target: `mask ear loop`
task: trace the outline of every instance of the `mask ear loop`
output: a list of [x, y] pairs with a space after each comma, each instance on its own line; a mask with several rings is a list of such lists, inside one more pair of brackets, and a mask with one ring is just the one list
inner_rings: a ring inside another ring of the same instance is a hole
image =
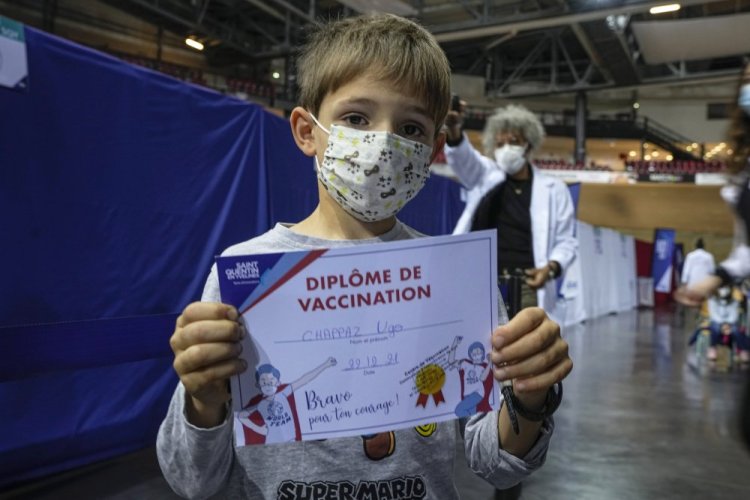
[[308, 113], [316, 125], [327, 134], [330, 135], [330, 131], [325, 128], [317, 119], [312, 112], [308, 111]]
[[[317, 127], [318, 127], [328, 135], [330, 136], [330, 131], [325, 128], [317, 119], [312, 112], [308, 111], [309, 116], [310, 116]], [[314, 158], [315, 164], [315, 168], [316, 172], [321, 172], [320, 166], [318, 160], [317, 155], [315, 155]]]

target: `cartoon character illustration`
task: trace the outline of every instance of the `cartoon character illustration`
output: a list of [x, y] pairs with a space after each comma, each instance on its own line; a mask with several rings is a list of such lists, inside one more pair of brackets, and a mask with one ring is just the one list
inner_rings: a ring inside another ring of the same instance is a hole
[[463, 337], [456, 336], [448, 355], [448, 368], [458, 369], [461, 386], [461, 402], [455, 407], [455, 413], [459, 418], [471, 416], [475, 413], [491, 411], [489, 400], [493, 386], [493, 380], [490, 375], [491, 367], [489, 354], [485, 356], [485, 349], [481, 342], [473, 342], [468, 349], [468, 358], [457, 360], [455, 356], [456, 349]]
[[330, 357], [319, 366], [306, 373], [290, 384], [280, 384], [280, 371], [270, 364], [265, 364], [258, 366], [255, 373], [256, 385], [262, 393], [253, 397], [237, 416], [242, 426], [245, 444], [275, 443], [301, 440], [301, 434], [294, 396], [296, 391], [316, 378], [327, 368], [335, 366], [337, 362], [335, 358]]

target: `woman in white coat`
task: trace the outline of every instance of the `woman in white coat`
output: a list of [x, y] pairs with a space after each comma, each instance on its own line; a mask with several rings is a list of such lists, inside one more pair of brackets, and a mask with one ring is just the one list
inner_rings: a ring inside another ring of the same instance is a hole
[[558, 321], [562, 318], [562, 310], [555, 314], [557, 299], [556, 278], [561, 276], [574, 260], [577, 253], [577, 241], [574, 236], [574, 208], [569, 191], [562, 181], [545, 175], [530, 164], [529, 154], [541, 145], [545, 135], [543, 126], [535, 115], [522, 106], [511, 105], [500, 109], [487, 120], [483, 136], [484, 156], [473, 147], [461, 130], [462, 112], [451, 111], [446, 119], [447, 141], [445, 152], [447, 161], [467, 191], [466, 206], [454, 230], [454, 235], [470, 231], [496, 228], [498, 232], [498, 270], [502, 275], [505, 270], [511, 273], [522, 268], [527, 276], [522, 296], [522, 308], [537, 305]]

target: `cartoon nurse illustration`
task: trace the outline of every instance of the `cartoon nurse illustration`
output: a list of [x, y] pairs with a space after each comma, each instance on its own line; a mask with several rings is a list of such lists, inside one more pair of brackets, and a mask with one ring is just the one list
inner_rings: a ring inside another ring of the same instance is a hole
[[492, 392], [493, 384], [492, 377], [490, 376], [491, 366], [489, 354], [485, 356], [485, 349], [481, 342], [473, 342], [468, 349], [468, 358], [456, 359], [456, 349], [463, 337], [457, 336], [454, 340], [448, 355], [448, 368], [458, 369], [460, 380], [461, 400], [455, 409], [455, 413], [459, 418], [470, 416], [478, 412], [486, 412], [492, 409], [489, 402], [489, 397]]
[[330, 356], [324, 363], [306, 373], [290, 384], [281, 384], [279, 370], [270, 364], [263, 364], [258, 366], [255, 373], [256, 385], [261, 393], [251, 399], [241, 412], [237, 413], [237, 418], [242, 425], [241, 430], [236, 427], [235, 431], [243, 437], [245, 444], [257, 444], [296, 441], [301, 440], [301, 434], [294, 395], [296, 391], [316, 378], [326, 369], [336, 365], [336, 359]]

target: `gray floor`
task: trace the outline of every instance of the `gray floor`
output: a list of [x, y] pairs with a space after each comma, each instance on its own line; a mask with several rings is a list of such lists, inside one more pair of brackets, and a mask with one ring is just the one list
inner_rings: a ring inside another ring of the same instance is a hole
[[[692, 325], [691, 314], [634, 311], [605, 317], [565, 330], [576, 367], [565, 384], [565, 399], [556, 419], [557, 429], [545, 467], [524, 483], [522, 498], [527, 500], [548, 499], [604, 500], [613, 499], [750, 499], [750, 452], [740, 443], [736, 422], [736, 407], [747, 372], [715, 373], [696, 361], [685, 348], [685, 340]], [[161, 478], [152, 450], [145, 450], [116, 460], [38, 482], [0, 495], [40, 499], [67, 498], [158, 499], [175, 497]], [[459, 467], [455, 478], [464, 499], [493, 499], [493, 490], [464, 467]]]
[[[524, 483], [522, 498], [527, 500], [556, 499], [596, 500], [617, 499], [750, 499], [750, 453], [741, 443], [737, 426], [737, 405], [748, 374], [744, 372], [714, 373], [686, 349], [685, 341], [692, 326], [693, 313], [655, 313], [650, 310], [633, 312], [600, 318], [564, 331], [576, 366], [565, 384], [565, 399], [556, 419], [557, 429], [545, 467]], [[466, 499], [492, 499], [491, 490], [469, 479], [471, 472], [462, 470], [458, 475]]]

